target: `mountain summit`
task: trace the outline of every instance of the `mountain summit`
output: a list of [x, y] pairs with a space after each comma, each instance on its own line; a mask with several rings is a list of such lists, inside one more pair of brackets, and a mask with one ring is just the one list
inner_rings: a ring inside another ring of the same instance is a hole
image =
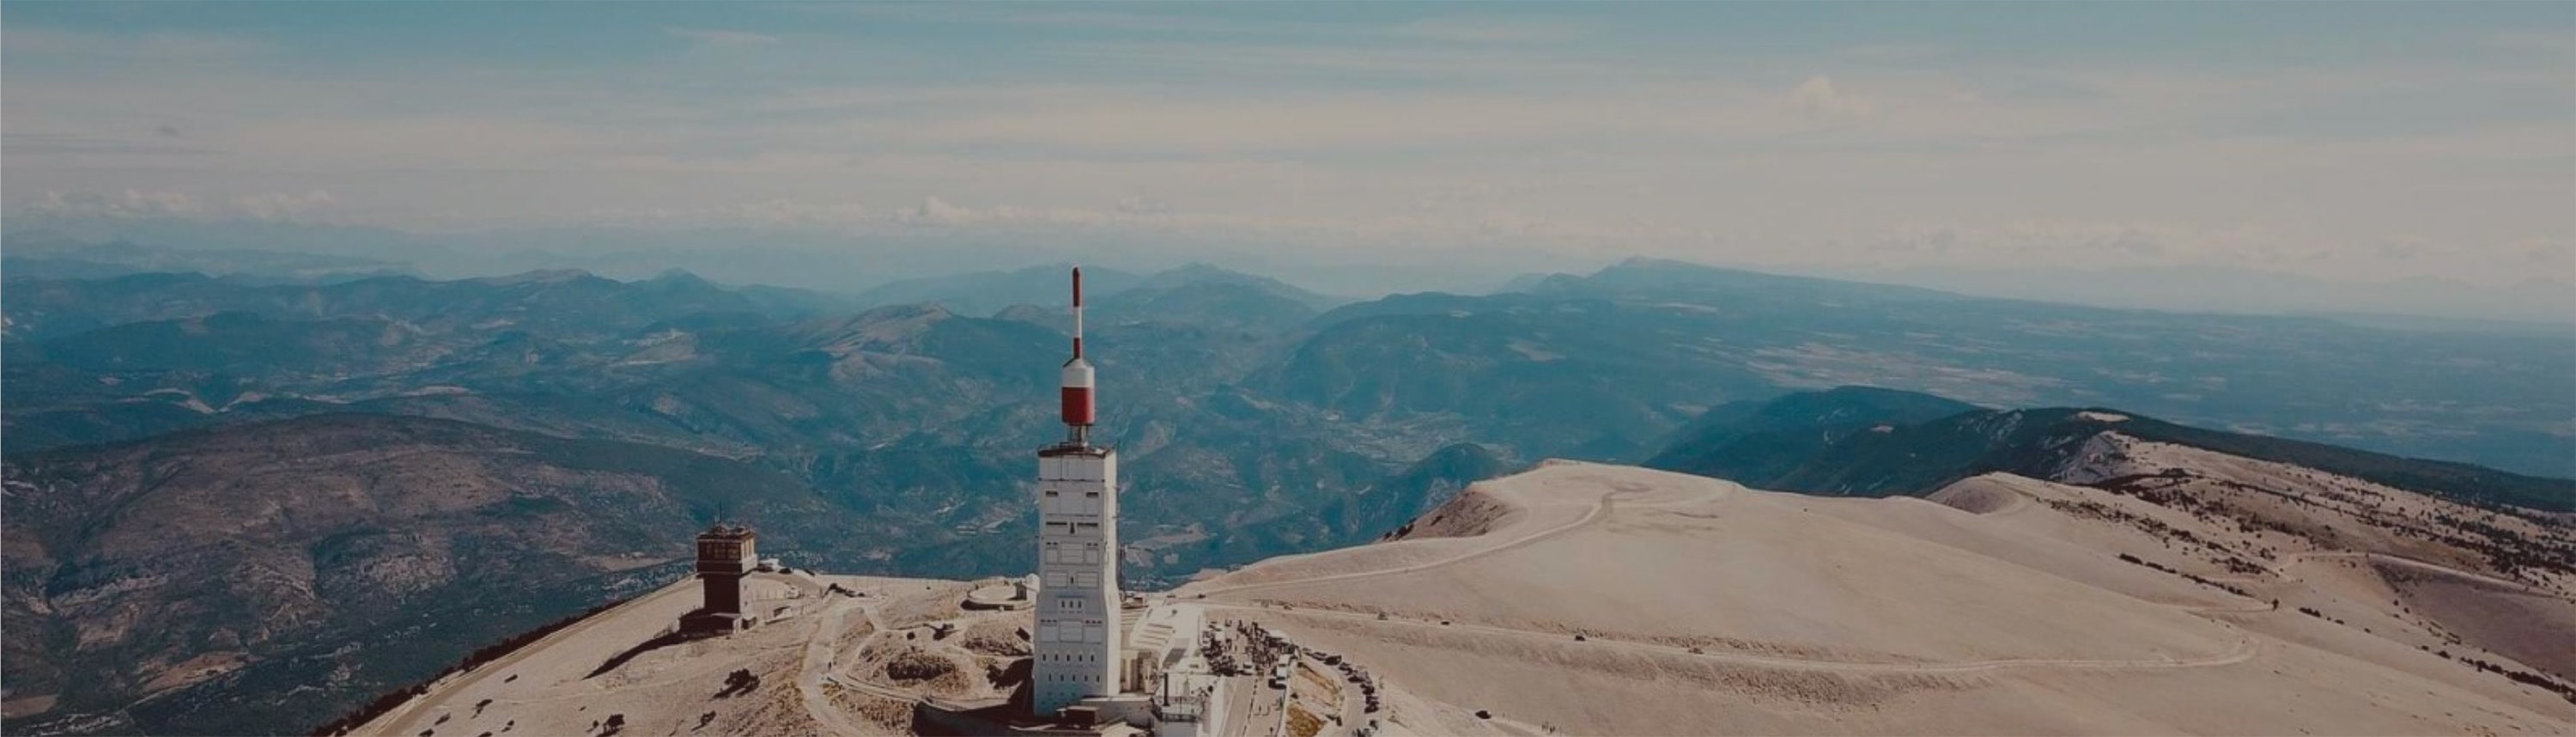
[[[1186, 723], [1228, 734], [1286, 724], [1321, 730], [1450, 735], [1611, 734], [2231, 733], [2560, 732], [2576, 726], [2576, 663], [2547, 635], [2576, 629], [2575, 570], [2560, 559], [2519, 567], [2481, 558], [2469, 528], [2503, 530], [2544, 547], [2567, 545], [2568, 533], [2340, 475], [2189, 449], [2139, 446], [2087, 460], [2091, 485], [1992, 473], [1958, 480], [1923, 498], [1831, 498], [1755, 490], [1732, 482], [1628, 467], [1562, 461], [1476, 484], [1373, 544], [1265, 561], [1130, 603], [1128, 649], [1186, 679], [1235, 652], [1235, 637], [1289, 646], [1251, 650], [1286, 676], [1196, 679], [1217, 690]], [[514, 729], [569, 734], [606, 720], [646, 734], [711, 728], [728, 733], [944, 734], [965, 704], [1002, 702], [1027, 682], [1028, 613], [987, 606], [1008, 594], [1006, 583], [877, 579], [805, 571], [765, 581], [780, 622], [744, 636], [672, 647], [638, 643], [697, 598], [686, 581], [542, 638], [524, 650], [431, 684], [351, 729], [364, 736]], [[2237, 497], [2275, 500], [2251, 515], [2214, 506]]]

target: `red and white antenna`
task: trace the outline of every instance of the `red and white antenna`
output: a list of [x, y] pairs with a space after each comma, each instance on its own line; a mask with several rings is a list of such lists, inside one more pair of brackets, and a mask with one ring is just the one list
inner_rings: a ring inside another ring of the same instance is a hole
[[1061, 396], [1063, 420], [1068, 427], [1070, 442], [1087, 445], [1087, 430], [1095, 421], [1094, 378], [1093, 367], [1084, 359], [1082, 331], [1082, 293], [1081, 270], [1077, 267], [1072, 270], [1072, 313], [1073, 317], [1072, 356], [1063, 366]]

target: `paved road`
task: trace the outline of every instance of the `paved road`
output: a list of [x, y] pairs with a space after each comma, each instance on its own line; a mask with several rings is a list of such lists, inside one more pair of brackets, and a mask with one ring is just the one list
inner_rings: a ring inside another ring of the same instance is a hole
[[[2205, 667], [2242, 663], [2252, 658], [2257, 651], [2255, 639], [2239, 630], [2240, 639], [2228, 652], [2208, 657], [2187, 659], [2001, 659], [1936, 663], [1874, 663], [1807, 659], [1720, 651], [1693, 653], [1683, 647], [1589, 636], [1583, 645], [1618, 648], [1709, 659], [1725, 662], [1788, 669], [1872, 672], [1965, 673], [2020, 668], [2119, 669], [2151, 669]], [[1379, 620], [1372, 614], [1305, 609], [1287, 611], [1240, 605], [1205, 603], [1210, 608], [1273, 612], [1280, 615], [1346, 618], [1382, 625], [1480, 633], [1573, 644], [1569, 634], [1464, 623], [1442, 625], [1435, 621], [1394, 618]]]
[[766, 580], [785, 583], [799, 590], [804, 597], [820, 599], [826, 595], [827, 586], [800, 568], [798, 573], [791, 574], [771, 572], [753, 572], [746, 575], [747, 580]]
[[1584, 516], [1568, 523], [1537, 531], [1500, 544], [1429, 562], [1383, 569], [1281, 581], [1247, 584], [1210, 589], [1193, 593], [1206, 596], [1233, 594], [1249, 591], [1405, 574], [1447, 566], [1518, 548], [1577, 529], [1596, 521], [1612, 510], [1614, 498], [1623, 492], [1613, 492], [1603, 496]]
[[[1268, 688], [1266, 684], [1266, 674], [1223, 677], [1213, 698], [1222, 702], [1223, 719], [1209, 730], [1216, 737], [1270, 737], [1279, 733], [1284, 722], [1285, 690]], [[1232, 653], [1238, 662], [1249, 663], [1249, 639], [1238, 635], [1230, 639]], [[1226, 627], [1226, 623], [1210, 619], [1205, 626], [1212, 629]]]
[[[1303, 654], [1291, 662], [1302, 664], [1324, 678], [1337, 698], [1337, 703], [1330, 705], [1330, 713], [1319, 711], [1315, 714], [1325, 720], [1320, 736], [1352, 734], [1365, 720], [1364, 699], [1357, 685], [1350, 682], [1338, 668], [1312, 657]], [[1300, 675], [1292, 675], [1292, 682], [1309, 680]], [[1297, 673], [1296, 668], [1292, 667], [1292, 674]]]
[[1342, 717], [1340, 727], [1342, 734], [1355, 733], [1358, 728], [1366, 723], [1369, 715], [1364, 712], [1365, 698], [1358, 684], [1350, 683], [1340, 669], [1318, 662], [1317, 666], [1328, 676], [1341, 679], [1340, 688]]
[[[1540, 530], [1487, 547], [1432, 561], [1390, 568], [1281, 581], [1235, 585], [1190, 592], [1200, 596], [1214, 596], [1266, 589], [1406, 574], [1448, 566], [1527, 546], [1587, 526], [1609, 515], [1619, 498], [1638, 492], [1623, 490], [1604, 493], [1583, 516], [1570, 522]], [[1706, 502], [1724, 498], [1729, 493], [1724, 489], [1708, 489], [1706, 493], [1688, 498], [1639, 503], [1639, 507], [1665, 507]]]
[[1284, 733], [1288, 691], [1268, 687], [1264, 677], [1237, 677], [1242, 681], [1240, 709], [1232, 721], [1233, 736], [1242, 737], [1274, 737]]
[[2320, 558], [2376, 560], [2467, 578], [2520, 591], [2544, 594], [2548, 593], [2523, 582], [2498, 577], [2488, 574], [2456, 568], [2437, 563], [2376, 552], [2354, 551], [2309, 551], [2284, 554], [2284, 563], [2270, 568], [2271, 572], [2286, 579], [2296, 579], [2286, 571], [2288, 566], [2306, 560]]

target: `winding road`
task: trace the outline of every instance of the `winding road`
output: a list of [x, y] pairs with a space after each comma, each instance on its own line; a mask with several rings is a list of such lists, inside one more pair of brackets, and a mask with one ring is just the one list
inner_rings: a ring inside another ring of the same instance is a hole
[[[1685, 647], [1587, 635], [1582, 645], [1610, 647], [1773, 668], [1849, 672], [1969, 673], [2020, 668], [2046, 668], [2103, 670], [2211, 667], [2242, 663], [2252, 658], [2259, 650], [2254, 638], [2238, 629], [2239, 639], [2226, 653], [2190, 659], [2075, 659], [2015, 658], [1935, 663], [1878, 663], [1798, 658], [1735, 652], [1692, 652]], [[1283, 610], [1236, 604], [1201, 604], [1209, 608], [1248, 611], [1264, 611], [1279, 615], [1340, 618], [1379, 624], [1498, 635], [1574, 645], [1568, 633], [1457, 623], [1442, 625], [1437, 622], [1404, 618], [1376, 619], [1376, 615], [1313, 609]]]
[[806, 712], [819, 728], [831, 734], [863, 734], [861, 730], [847, 718], [822, 690], [822, 682], [828, 677], [838, 683], [838, 679], [830, 673], [838, 652], [834, 645], [839, 638], [846, 615], [853, 608], [860, 609], [871, 624], [871, 632], [861, 644], [861, 649], [883, 634], [882, 628], [875, 627], [875, 606], [856, 599], [845, 599], [832, 603], [825, 611], [813, 634], [807, 641], [805, 657], [800, 669], [797, 684]]
[[[1584, 515], [1572, 521], [1532, 532], [1499, 544], [1432, 561], [1389, 568], [1289, 580], [1218, 587], [1189, 593], [1201, 596], [1237, 594], [1242, 592], [1407, 574], [1453, 565], [1520, 548], [1585, 527], [1602, 519], [1613, 511], [1619, 497], [1638, 492], [1627, 490], [1605, 492]], [[1708, 493], [1695, 497], [1637, 504], [1642, 507], [1662, 507], [1719, 500], [1728, 493], [1721, 489], [1712, 489]]]

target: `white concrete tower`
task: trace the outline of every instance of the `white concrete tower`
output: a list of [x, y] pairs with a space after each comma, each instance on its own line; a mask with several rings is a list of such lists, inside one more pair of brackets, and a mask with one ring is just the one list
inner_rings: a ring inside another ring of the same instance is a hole
[[1117, 459], [1114, 449], [1091, 444], [1087, 434], [1095, 418], [1092, 366], [1083, 357], [1081, 276], [1078, 268], [1073, 271], [1073, 357], [1063, 366], [1061, 400], [1067, 440], [1039, 451], [1039, 544], [1040, 580], [1032, 673], [1033, 709], [1038, 715], [1050, 715], [1087, 697], [1116, 695], [1121, 687], [1117, 506]]

